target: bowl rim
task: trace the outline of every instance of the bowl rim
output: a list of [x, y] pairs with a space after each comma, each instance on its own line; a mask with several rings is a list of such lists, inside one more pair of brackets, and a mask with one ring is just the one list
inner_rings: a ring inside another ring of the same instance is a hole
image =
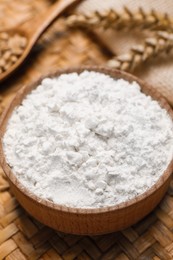
[[150, 92], [153, 96], [149, 95], [154, 99], [157, 100], [159, 104], [162, 108], [166, 109], [173, 122], [173, 111], [168, 103], [164, 97], [156, 90], [147, 83], [136, 77], [126, 72], [102, 66], [79, 66], [81, 67], [76, 67], [64, 69], [57, 69], [40, 77], [38, 80], [34, 81], [30, 84], [25, 85], [19, 90], [16, 93], [4, 111], [0, 119], [0, 163], [6, 175], [10, 182], [18, 188], [22, 194], [30, 200], [39, 205], [48, 207], [50, 211], [51, 210], [84, 215], [89, 214], [99, 214], [106, 213], [119, 210], [133, 206], [141, 202], [159, 190], [170, 177], [172, 173], [173, 169], [173, 158], [170, 162], [167, 168], [159, 178], [156, 183], [144, 192], [127, 201], [117, 204], [110, 206], [106, 206], [99, 208], [82, 208], [67, 206], [55, 203], [51, 201], [41, 198], [37, 195], [32, 192], [20, 182], [13, 172], [11, 168], [7, 162], [5, 156], [3, 149], [3, 138], [9, 118], [10, 118], [14, 108], [18, 106], [23, 101], [20, 101], [16, 106], [15, 102], [19, 99], [23, 100], [33, 89], [35, 89], [42, 80], [47, 77], [51, 77], [58, 76], [64, 73], [70, 73], [75, 72], [80, 73], [85, 70], [98, 72], [103, 73], [115, 78], [122, 78], [130, 82], [136, 81], [140, 86], [143, 93], [143, 89]]

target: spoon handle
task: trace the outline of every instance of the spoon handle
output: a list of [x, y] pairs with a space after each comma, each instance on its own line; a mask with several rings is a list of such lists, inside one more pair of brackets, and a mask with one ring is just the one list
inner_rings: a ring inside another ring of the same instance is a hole
[[20, 27], [20, 29], [24, 30], [27, 35], [31, 38], [34, 43], [40, 36], [51, 24], [59, 15], [69, 7], [82, 1], [83, 0], [58, 0], [57, 2], [47, 9], [49, 10], [47, 11], [35, 18], [30, 22], [27, 22]]

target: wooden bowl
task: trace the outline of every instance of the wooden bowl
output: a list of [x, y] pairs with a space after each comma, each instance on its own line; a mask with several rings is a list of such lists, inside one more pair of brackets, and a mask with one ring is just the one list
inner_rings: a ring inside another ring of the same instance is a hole
[[[28, 93], [33, 89], [37, 87], [42, 79], [30, 85], [25, 86], [20, 90], [18, 92], [2, 116], [0, 124], [0, 162], [5, 173], [9, 181], [12, 190], [21, 205], [25, 208], [28, 213], [44, 224], [59, 231], [76, 234], [89, 234], [91, 235], [107, 233], [123, 229], [137, 222], [153, 210], [163, 197], [169, 185], [173, 168], [173, 160], [172, 160], [159, 179], [153, 186], [144, 193], [130, 200], [114, 206], [92, 209], [86, 209], [74, 208], [58, 205], [46, 200], [42, 199], [28, 191], [20, 182], [13, 173], [6, 161], [3, 150], [2, 141], [3, 136], [6, 130], [6, 126], [11, 115], [15, 107], [19, 105]], [[173, 120], [173, 112], [164, 98], [156, 91], [144, 82], [133, 76], [124, 72], [101, 67], [82, 67], [84, 68], [79, 68], [57, 71], [46, 76], [50, 77], [64, 73], [77, 72], [82, 72], [84, 69], [101, 72], [109, 75], [115, 78], [122, 78], [130, 82], [134, 81], [138, 82], [141, 87], [142, 92], [158, 101], [161, 107], [165, 108]]]

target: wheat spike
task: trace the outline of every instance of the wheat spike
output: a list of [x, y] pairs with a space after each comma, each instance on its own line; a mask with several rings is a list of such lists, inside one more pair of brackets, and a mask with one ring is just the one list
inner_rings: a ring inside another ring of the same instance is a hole
[[142, 8], [140, 8], [135, 12], [129, 11], [131, 10], [126, 7], [124, 7], [122, 12], [118, 12], [115, 10], [109, 9], [111, 10], [103, 11], [96, 11], [88, 15], [82, 14], [75, 14], [68, 16], [64, 22], [69, 27], [85, 27], [91, 29], [97, 28], [101, 28], [105, 29], [110, 28], [116, 29], [118, 30], [127, 28], [129, 29], [138, 28], [142, 28], [156, 30], [173, 30], [173, 20], [169, 18], [170, 17], [166, 14], [160, 14], [153, 10], [150, 13], [146, 13]]
[[124, 55], [120, 55], [108, 61], [107, 65], [110, 67], [123, 70], [132, 72], [136, 67], [153, 57], [158, 55], [161, 53], [165, 52], [169, 52], [173, 47], [173, 33], [171, 33], [164, 31], [157, 31], [155, 37], [149, 38], [146, 39], [144, 44], [135, 46], [130, 50], [130, 52]]

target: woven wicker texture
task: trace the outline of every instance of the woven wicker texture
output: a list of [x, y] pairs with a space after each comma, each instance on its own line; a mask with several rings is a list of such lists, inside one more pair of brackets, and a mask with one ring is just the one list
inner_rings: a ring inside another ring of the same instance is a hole
[[[168, 193], [157, 208], [147, 217], [142, 221], [134, 226], [121, 232], [100, 236], [93, 237], [79, 236], [58, 233], [44, 226], [28, 215], [20, 206], [9, 190], [9, 186], [1, 169], [0, 172], [0, 259], [16, 260], [31, 259], [86, 259], [115, 259], [120, 260], [137, 259], [146, 260], [150, 259], [157, 260], [164, 260], [173, 259], [173, 183], [171, 183]], [[2, 97], [1, 108], [6, 106], [9, 100], [19, 88], [25, 84], [34, 80], [44, 73], [58, 67], [61, 68], [83, 64], [102, 64], [111, 57], [111, 53], [105, 50], [104, 46], [100, 45], [96, 38], [87, 33], [76, 30], [69, 32], [64, 32], [60, 22], [55, 22], [54, 24], [35, 47], [26, 63], [22, 67], [13, 77], [1, 85], [1, 93]], [[30, 19], [39, 12], [44, 11], [52, 2], [44, 0], [31, 1], [9, 0], [0, 0], [0, 13], [1, 17], [0, 26], [0, 31], [6, 27], [10, 27], [23, 21]]]

